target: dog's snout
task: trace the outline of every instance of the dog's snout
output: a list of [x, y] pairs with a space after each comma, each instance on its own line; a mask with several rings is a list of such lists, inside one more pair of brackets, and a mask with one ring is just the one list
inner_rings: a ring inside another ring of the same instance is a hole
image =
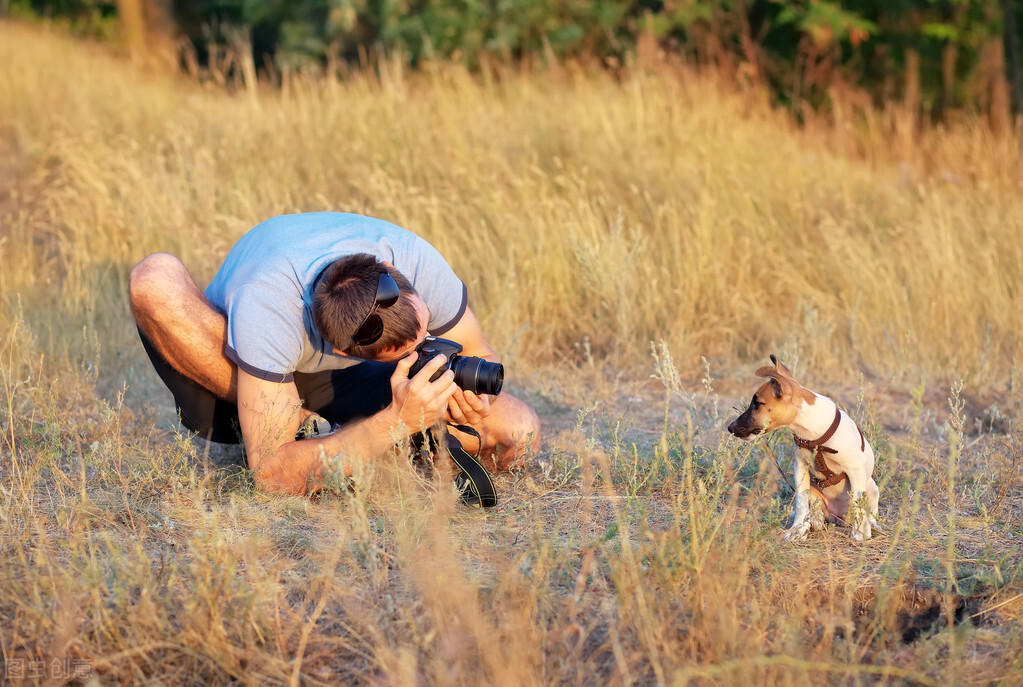
[[727, 431], [738, 438], [745, 440], [749, 440], [754, 436], [762, 431], [762, 428], [758, 426], [752, 417], [750, 412], [747, 410], [732, 421], [727, 427]]

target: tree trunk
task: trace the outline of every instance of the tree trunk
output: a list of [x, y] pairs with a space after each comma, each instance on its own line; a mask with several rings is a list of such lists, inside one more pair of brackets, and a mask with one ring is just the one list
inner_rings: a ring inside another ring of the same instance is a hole
[[146, 53], [146, 37], [145, 24], [141, 0], [117, 0], [116, 4], [118, 16], [120, 20], [128, 49], [132, 59], [142, 59]]
[[744, 1], [741, 0], [735, 4], [740, 27], [740, 42], [746, 62], [746, 67], [745, 71], [748, 79], [755, 86], [761, 84], [762, 71], [758, 45], [755, 41], [749, 21], [749, 14]]
[[126, 42], [133, 59], [143, 61], [147, 64], [169, 69], [175, 68], [177, 55], [176, 44], [176, 24], [174, 20], [172, 0], [116, 0], [117, 12], [123, 28]]
[[920, 53], [914, 48], [908, 48], [906, 51], [905, 68], [905, 88], [903, 100], [904, 106], [915, 117], [919, 110], [920, 102]]
[[143, 14], [146, 30], [147, 44], [151, 57], [161, 66], [168, 69], [177, 69], [179, 65], [177, 44], [178, 36], [178, 28], [174, 13], [174, 0], [143, 0]]
[[[980, 49], [981, 67], [987, 93], [987, 105], [989, 124], [994, 134], [1004, 134], [1009, 128], [1009, 85], [1006, 74], [1005, 48], [1001, 30], [996, 30], [985, 38]], [[1000, 25], [1002, 17], [1001, 7], [993, 2], [988, 5], [987, 12], [988, 25], [993, 28]]]
[[947, 118], [949, 112], [954, 106], [954, 93], [957, 63], [958, 59], [958, 42], [951, 40], [947, 40], [942, 47], [941, 59], [942, 94], [941, 99], [941, 119]]
[[1004, 0], [1004, 28], [1005, 52], [1008, 63], [1008, 71], [1011, 88], [1012, 113], [1017, 116], [1023, 114], [1023, 81], [1021, 77], [1018, 38], [1016, 31], [1015, 13], [1012, 0]]
[[243, 85], [252, 103], [258, 106], [258, 84], [251, 39], [250, 29], [238, 27], [225, 28], [225, 36], [237, 62], [240, 67]]
[[911, 147], [916, 138], [917, 126], [920, 110], [921, 93], [920, 86], [920, 53], [916, 48], [907, 47], [905, 57], [905, 80], [902, 107], [902, 111], [898, 114], [897, 130], [900, 138], [907, 145]]

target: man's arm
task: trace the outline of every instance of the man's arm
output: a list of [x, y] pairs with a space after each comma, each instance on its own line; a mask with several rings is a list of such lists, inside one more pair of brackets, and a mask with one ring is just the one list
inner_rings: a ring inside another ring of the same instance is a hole
[[327, 459], [340, 455], [347, 457], [346, 474], [350, 473], [352, 464], [382, 455], [393, 445], [398, 431], [406, 435], [439, 421], [447, 410], [449, 398], [458, 390], [450, 370], [433, 382], [428, 381], [446, 360], [442, 355], [431, 361], [413, 378], [408, 380], [408, 371], [417, 357], [414, 353], [398, 363], [391, 378], [392, 402], [387, 408], [363, 420], [353, 423], [326, 437], [296, 441], [295, 436], [300, 424], [301, 401], [294, 383], [277, 383], [259, 379], [239, 369], [238, 376], [238, 411], [249, 462], [257, 484], [266, 490], [298, 494], [314, 492], [322, 488]]
[[498, 357], [486, 339], [481, 326], [478, 320], [470, 308], [466, 307], [465, 311], [456, 324], [444, 333], [443, 337], [460, 343], [463, 347], [462, 354], [484, 358], [492, 362], [499, 362]]
[[[449, 400], [447, 418], [449, 422], [460, 425], [470, 425], [480, 433], [480, 453], [495, 451], [495, 466], [498, 470], [507, 469], [521, 463], [522, 457], [527, 450], [537, 453], [540, 448], [540, 430], [538, 416], [526, 403], [504, 391], [497, 396], [478, 395], [459, 390]], [[499, 362], [499, 358], [487, 341], [479, 321], [468, 306], [458, 322], [442, 336], [463, 345], [462, 354], [484, 358], [491, 362]], [[475, 438], [458, 432], [459, 438], [465, 437], [464, 446], [474, 447]]]

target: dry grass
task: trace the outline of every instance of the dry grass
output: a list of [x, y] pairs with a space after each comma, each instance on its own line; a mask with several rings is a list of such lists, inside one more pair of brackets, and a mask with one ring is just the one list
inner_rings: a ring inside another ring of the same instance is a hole
[[[712, 79], [667, 67], [615, 77], [572, 70], [528, 77], [504, 71], [481, 83], [445, 66], [412, 78], [393, 66], [335, 83], [301, 77], [254, 100], [136, 70], [98, 50], [17, 25], [0, 24], [0, 545], [0, 648], [6, 669], [39, 667], [55, 659], [103, 683], [457, 685], [482, 680], [496, 684], [1018, 684], [1023, 677], [1023, 576], [1019, 414], [1021, 225], [1018, 141], [992, 139], [978, 124], [924, 133], [916, 142], [888, 135], [879, 114], [798, 130], [755, 95], [729, 92]], [[234, 239], [265, 216], [316, 209], [356, 211], [387, 218], [427, 236], [451, 259], [508, 366], [511, 386], [539, 409], [546, 433], [543, 451], [524, 472], [500, 479], [501, 505], [487, 514], [460, 509], [446, 487], [393, 456], [357, 479], [359, 491], [306, 499], [256, 493], [245, 476], [214, 471], [172, 430], [169, 403], [137, 343], [124, 298], [127, 272], [148, 251], [176, 252], [203, 283]], [[878, 452], [884, 533], [861, 547], [835, 528], [802, 544], [781, 544], [778, 525], [791, 494], [775, 463], [792, 457], [783, 436], [740, 447], [722, 428], [754, 385], [751, 370], [773, 350], [808, 382], [852, 410]]]

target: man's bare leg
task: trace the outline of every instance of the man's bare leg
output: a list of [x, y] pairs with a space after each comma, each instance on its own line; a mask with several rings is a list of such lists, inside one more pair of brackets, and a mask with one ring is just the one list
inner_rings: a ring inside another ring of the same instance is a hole
[[130, 275], [129, 292], [132, 311], [138, 327], [170, 365], [187, 377], [225, 400], [235, 402], [237, 395], [237, 367], [222, 354], [226, 340], [226, 318], [211, 307], [179, 258], [167, 253], [156, 253], [146, 257], [133, 268]]
[[[132, 311], [139, 328], [171, 366], [187, 377], [225, 400], [235, 402], [237, 397], [237, 367], [222, 354], [226, 341], [226, 318], [210, 305], [180, 260], [169, 253], [155, 253], [145, 258], [132, 269], [129, 286]], [[491, 415], [478, 427], [482, 440], [480, 454], [491, 468], [505, 470], [521, 465], [527, 452], [538, 453], [540, 446], [540, 430], [537, 415], [527, 404], [505, 392], [491, 400]], [[469, 451], [481, 442], [475, 437], [453, 430]], [[311, 412], [303, 407], [302, 416], [307, 417]]]

